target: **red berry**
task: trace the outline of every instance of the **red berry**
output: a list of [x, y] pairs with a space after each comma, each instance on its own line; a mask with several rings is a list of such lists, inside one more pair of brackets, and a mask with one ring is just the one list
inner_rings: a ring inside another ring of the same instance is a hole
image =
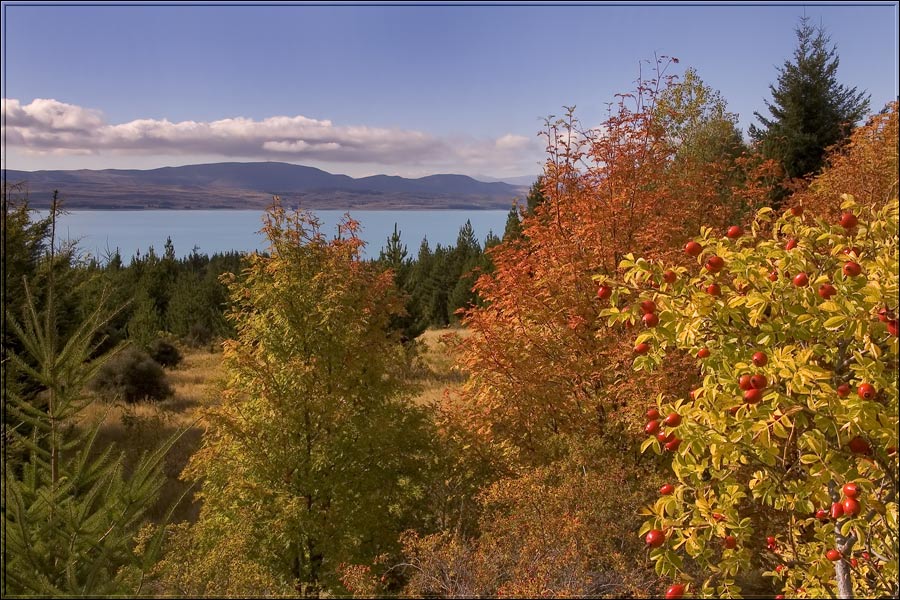
[[751, 377], [750, 382], [751, 386], [756, 389], [762, 390], [767, 387], [767, 379], [764, 375], [757, 373]]
[[682, 584], [673, 584], [666, 590], [665, 597], [668, 600], [676, 600], [682, 598], [686, 587]]
[[855, 277], [861, 274], [861, 268], [859, 264], [855, 262], [850, 261], [850, 262], [845, 263], [842, 270], [845, 276], [850, 277]]
[[640, 355], [646, 354], [650, 348], [648, 344], [644, 342], [637, 344], [634, 348], [634, 353]]
[[720, 513], [712, 513], [712, 518], [718, 522], [725, 520], [725, 516]]
[[850, 247], [843, 249], [842, 253], [846, 255], [852, 255], [856, 257], [860, 257], [861, 255], [861, 251], [858, 247], [852, 246], [854, 247]]
[[852, 568], [858, 568], [858, 560], [855, 558], [853, 558], [849, 561]]
[[832, 519], [837, 519], [841, 518], [844, 514], [844, 510], [842, 504], [838, 502], [832, 503], [830, 514]]
[[645, 326], [649, 328], [655, 327], [659, 322], [659, 318], [655, 313], [650, 312], [643, 315], [642, 320]]
[[785, 565], [781, 564], [780, 564], [775, 567], [775, 572], [780, 574], [786, 568]]
[[795, 238], [790, 238], [792, 239], [789, 239], [785, 246], [785, 251], [789, 251], [796, 247], [798, 242]]
[[866, 383], [864, 383], [859, 386], [857, 391], [860, 398], [868, 400], [875, 398], [876, 391], [873, 385]]
[[855, 516], [859, 514], [860, 508], [860, 504], [855, 498], [849, 497], [843, 500], [842, 504], [844, 515], [849, 516]]
[[900, 329], [900, 322], [897, 318], [887, 323], [887, 328], [891, 336], [898, 337], [898, 329]]
[[656, 529], [652, 529], [654, 530], [649, 531], [645, 537], [646, 544], [654, 548], [660, 547], [665, 541], [666, 537], [663, 531]]
[[808, 285], [809, 280], [807, 274], [803, 272], [797, 274], [793, 279], [793, 284], [798, 287], [803, 287]]
[[697, 353], [697, 357], [701, 359], [704, 359], [710, 356], [710, 352], [708, 348], [705, 347], [700, 349]]
[[871, 455], [871, 448], [868, 442], [864, 439], [858, 436], [850, 440], [848, 444], [849, 449], [854, 453], [858, 454]]
[[861, 558], [862, 558], [867, 561], [871, 558], [870, 557], [869, 553], [864, 551], [864, 552], [861, 553]]
[[702, 246], [695, 241], [691, 241], [686, 244], [685, 249], [686, 253], [691, 256], [695, 257], [700, 255], [702, 251]]
[[779, 277], [778, 274], [777, 270], [772, 270], [769, 275], [768, 277], [770, 281], [777, 281], [778, 277]]
[[844, 485], [842, 488], [843, 495], [849, 498], [857, 498], [859, 491], [858, 485], [852, 482]]
[[797, 206], [793, 206], [790, 210], [793, 216], [797, 217], [802, 216], [803, 212], [803, 207], [799, 205], [795, 205]]
[[675, 272], [671, 270], [668, 270], [663, 273], [663, 279], [665, 282], [670, 284], [675, 282], [677, 277]]
[[849, 394], [851, 389], [848, 384], [845, 383], [838, 386], [836, 391], [838, 396], [841, 398], [846, 398]]
[[747, 374], [742, 374], [739, 379], [739, 386], [741, 390], [748, 390], [753, 389], [751, 382], [751, 375]]
[[604, 285], [599, 287], [597, 293], [597, 297], [602, 300], [608, 299], [611, 296], [612, 290], [610, 287]]
[[740, 407], [739, 404], [738, 406], [734, 406], [728, 409], [729, 414], [734, 415], [737, 413]]
[[666, 416], [663, 422], [666, 426], [673, 427], [680, 425], [682, 421], [682, 417], [677, 413], [673, 412]]
[[648, 420], [651, 420], [658, 419], [660, 415], [659, 411], [655, 408], [652, 408], [647, 411], [646, 416]]
[[725, 537], [724, 541], [724, 545], [726, 549], [733, 549], [737, 546], [737, 541], [735, 537], [730, 535]]
[[646, 314], [651, 313], [655, 313], [657, 308], [654, 301], [649, 299], [641, 302], [640, 307], [643, 313]]
[[672, 494], [674, 490], [674, 486], [670, 484], [665, 484], [659, 489], [659, 493], [662, 495], [668, 495]]
[[672, 452], [678, 449], [682, 440], [679, 438], [675, 438], [668, 442], [664, 446], [665, 450]]
[[826, 552], [826, 558], [831, 561], [838, 561], [841, 557], [841, 553], [835, 549], [831, 549]]
[[879, 321], [886, 323], [893, 319], [893, 312], [886, 308], [881, 308], [878, 312], [878, 317]]
[[659, 430], [660, 425], [658, 420], [650, 420], [645, 426], [645, 432], [649, 435], [656, 434]]
[[665, 444], [675, 439], [675, 437], [673, 433], [666, 434], [663, 432], [657, 433], [657, 440], [661, 443]]
[[816, 511], [815, 516], [818, 519], [823, 521], [828, 519], [828, 513], [825, 509], [820, 509]]
[[840, 225], [845, 229], [851, 229], [856, 226], [858, 222], [857, 218], [854, 214], [849, 212], [846, 212], [841, 214], [840, 221]]
[[724, 261], [720, 256], [714, 255], [708, 258], [705, 264], [705, 268], [712, 273], [718, 273], [724, 267]]
[[826, 300], [837, 293], [836, 288], [832, 285], [828, 283], [824, 283], [819, 287], [818, 292], [819, 296]]
[[763, 391], [761, 389], [754, 388], [747, 390], [744, 394], [744, 401], [749, 404], [753, 404], [757, 403], [761, 401], [763, 395]]
[[740, 226], [734, 225], [729, 227], [726, 233], [727, 238], [735, 239], [741, 237], [743, 234], [743, 230]]
[[707, 293], [713, 296], [721, 296], [721, 287], [717, 284], [714, 283], [709, 285], [706, 289]]
[[777, 543], [776, 537], [772, 536], [767, 536], [766, 541], [768, 546], [775, 546]]
[[760, 351], [753, 354], [752, 361], [755, 366], [760, 367], [767, 365], [767, 355], [763, 352]]
[[776, 600], [783, 600], [785, 599], [785, 595], [783, 594], [779, 594], [774, 597], [775, 599]]

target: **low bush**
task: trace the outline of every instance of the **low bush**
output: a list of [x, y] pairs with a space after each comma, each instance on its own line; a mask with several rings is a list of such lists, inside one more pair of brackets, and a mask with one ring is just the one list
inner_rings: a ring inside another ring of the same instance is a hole
[[119, 398], [130, 404], [142, 400], [162, 400], [172, 395], [173, 391], [168, 382], [163, 367], [146, 353], [135, 348], [127, 348], [106, 362], [92, 382], [92, 389], [105, 396]]
[[150, 345], [148, 349], [149, 356], [163, 367], [171, 368], [176, 366], [182, 362], [183, 356], [177, 347], [171, 342], [165, 339], [156, 339]]

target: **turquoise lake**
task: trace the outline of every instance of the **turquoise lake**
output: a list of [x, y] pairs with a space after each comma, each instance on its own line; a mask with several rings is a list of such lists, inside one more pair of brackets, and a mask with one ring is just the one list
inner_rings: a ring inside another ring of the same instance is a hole
[[[143, 255], [151, 245], [159, 255], [167, 238], [171, 236], [177, 257], [187, 256], [196, 245], [200, 253], [209, 254], [233, 250], [240, 251], [266, 250], [267, 244], [261, 232], [263, 212], [259, 211], [225, 210], [142, 210], [138, 211], [74, 211], [61, 215], [57, 230], [59, 240], [76, 240], [79, 250], [102, 260], [117, 249], [126, 262], [138, 251]], [[502, 237], [508, 211], [435, 210], [431, 211], [355, 211], [350, 215], [361, 223], [360, 237], [366, 242], [365, 253], [367, 257], [376, 257], [397, 224], [403, 242], [407, 247], [410, 257], [416, 257], [422, 238], [426, 238], [433, 250], [437, 244], [446, 245], [455, 244], [460, 228], [470, 219], [476, 235], [482, 243], [490, 230]], [[322, 210], [313, 212], [322, 222], [321, 230], [327, 235], [335, 235], [337, 224], [346, 211]], [[43, 216], [47, 211], [37, 211]]]

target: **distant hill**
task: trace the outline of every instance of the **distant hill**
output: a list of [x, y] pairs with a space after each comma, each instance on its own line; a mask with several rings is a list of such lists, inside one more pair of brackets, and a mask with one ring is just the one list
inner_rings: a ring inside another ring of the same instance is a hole
[[530, 175], [501, 178], [497, 178], [484, 175], [476, 175], [473, 177], [479, 181], [488, 182], [503, 182], [518, 187], [530, 188], [538, 178], [538, 175]]
[[10, 183], [27, 182], [30, 204], [36, 208], [47, 208], [53, 191], [58, 189], [67, 209], [242, 209], [264, 208], [270, 204], [274, 195], [279, 195], [285, 205], [317, 209], [508, 209], [515, 198], [523, 195], [523, 188], [500, 182], [483, 182], [464, 175], [440, 174], [414, 179], [383, 175], [360, 178], [332, 174], [317, 168], [274, 162], [239, 163], [231, 162], [158, 168], [150, 170], [80, 170], [30, 171], [4, 170], [4, 180]]

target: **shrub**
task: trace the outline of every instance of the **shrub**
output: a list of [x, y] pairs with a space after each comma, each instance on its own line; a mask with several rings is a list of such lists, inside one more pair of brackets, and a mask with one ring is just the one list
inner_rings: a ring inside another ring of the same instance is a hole
[[[660, 393], [657, 412], [666, 415], [666, 431], [656, 431], [673, 457], [673, 488], [644, 513], [648, 518], [640, 534], [655, 530], [665, 534], [665, 542], [648, 553], [659, 574], [686, 582], [685, 566], [697, 565], [707, 578], [692, 582], [690, 594], [706, 597], [734, 597], [740, 594], [737, 575], [761, 570], [777, 591], [811, 597], [897, 597], [898, 465], [897, 307], [898, 291], [898, 205], [896, 196], [882, 208], [861, 208], [850, 195], [839, 205], [843, 218], [816, 222], [790, 211], [776, 220], [771, 209], [762, 209], [744, 237], [729, 239], [706, 227], [698, 241], [704, 249], [690, 269], [676, 268], [676, 278], [664, 279], [665, 265], [627, 255], [621, 263], [623, 275], [619, 282], [601, 281], [614, 289], [602, 314], [612, 322], [637, 322], [640, 298], [654, 300], [660, 323], [641, 332], [633, 343], [647, 343], [651, 351], [634, 359], [635, 369], [650, 369], [666, 361], [668, 349], [695, 353], [704, 380], [687, 399]], [[641, 448], [663, 454], [661, 439], [649, 436]], [[715, 280], [717, 294], [708, 291]]]
[[176, 346], [170, 341], [163, 339], [156, 339], [150, 345], [148, 351], [150, 357], [162, 366], [170, 368], [176, 366], [182, 362], [183, 356]]
[[147, 354], [135, 348], [128, 348], [106, 362], [92, 382], [92, 388], [103, 395], [119, 397], [126, 402], [133, 403], [142, 400], [161, 400], [172, 395], [173, 391], [168, 383], [162, 366]]

